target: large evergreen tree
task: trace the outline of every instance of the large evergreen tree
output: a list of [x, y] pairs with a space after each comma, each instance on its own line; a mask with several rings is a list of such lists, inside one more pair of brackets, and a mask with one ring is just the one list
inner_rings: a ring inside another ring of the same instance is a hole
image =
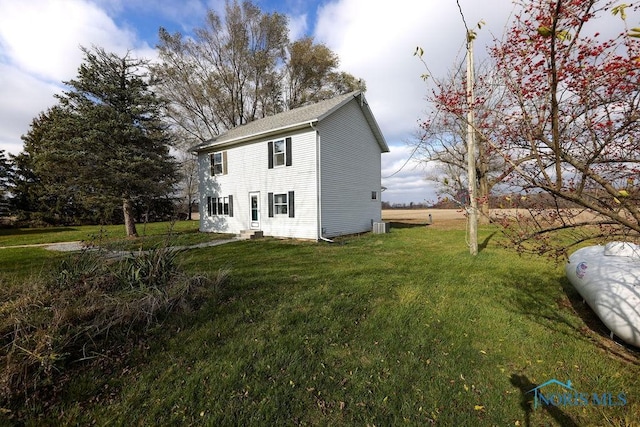
[[[65, 83], [69, 89], [58, 96], [59, 104], [33, 121], [29, 134], [23, 137], [26, 149], [16, 159], [22, 183], [35, 185], [38, 189], [25, 198], [25, 204], [35, 205], [39, 210], [56, 208], [58, 216], [73, 216], [76, 209], [93, 212], [97, 215], [106, 216], [117, 206], [121, 207], [128, 236], [137, 236], [133, 211], [136, 204], [164, 197], [171, 193], [177, 177], [176, 165], [169, 152], [170, 141], [160, 116], [162, 103], [150, 88], [146, 61], [132, 58], [129, 53], [120, 57], [101, 48], [88, 49], [83, 48], [84, 60], [79, 68], [77, 78]], [[17, 188], [26, 190], [19, 182]]]
[[76, 157], [72, 150], [73, 139], [78, 135], [75, 116], [59, 106], [54, 106], [33, 119], [29, 132], [22, 137], [24, 145], [23, 152], [14, 157], [16, 169], [13, 204], [20, 214], [22, 219], [39, 220], [48, 223], [58, 223], [67, 224], [90, 220], [92, 209], [84, 209], [78, 182], [74, 182], [77, 176], [77, 167], [67, 167]]

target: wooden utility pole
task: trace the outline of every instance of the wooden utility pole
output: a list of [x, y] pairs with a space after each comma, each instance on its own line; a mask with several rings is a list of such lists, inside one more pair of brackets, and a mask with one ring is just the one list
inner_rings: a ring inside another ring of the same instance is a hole
[[467, 31], [467, 84], [466, 82], [468, 108], [467, 117], [467, 146], [468, 168], [468, 183], [470, 204], [467, 211], [469, 227], [469, 242], [470, 254], [474, 256], [478, 254], [478, 239], [477, 235], [478, 221], [477, 196], [476, 171], [476, 162], [475, 155], [476, 151], [475, 132], [474, 125], [475, 121], [474, 112], [474, 105], [475, 101], [474, 88], [473, 40], [476, 36], [472, 31]]

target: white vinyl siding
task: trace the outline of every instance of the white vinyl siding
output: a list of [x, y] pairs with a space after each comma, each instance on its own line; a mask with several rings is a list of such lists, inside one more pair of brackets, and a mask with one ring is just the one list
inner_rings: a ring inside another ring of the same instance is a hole
[[321, 137], [321, 192], [322, 228], [326, 237], [370, 231], [372, 227], [372, 222], [381, 222], [381, 204], [379, 199], [372, 199], [372, 192], [381, 189], [381, 150], [355, 99], [321, 122], [318, 127]]
[[[316, 240], [318, 227], [317, 219], [316, 150], [316, 134], [309, 126], [309, 130], [290, 134], [285, 134], [280, 138], [270, 138], [225, 148], [228, 175], [214, 176], [203, 172], [211, 169], [209, 153], [201, 153], [199, 159], [201, 206], [201, 222], [200, 227], [201, 231], [236, 233], [250, 228], [251, 216], [249, 192], [260, 192], [260, 229], [268, 236], [292, 237]], [[291, 137], [291, 149], [290, 156], [293, 160], [290, 166], [269, 169], [267, 144], [276, 140], [285, 140]], [[286, 194], [288, 199], [292, 191], [295, 196], [295, 216], [283, 215], [268, 216], [268, 194]], [[207, 206], [207, 197], [217, 197], [233, 195], [233, 217], [209, 217], [205, 215]]]

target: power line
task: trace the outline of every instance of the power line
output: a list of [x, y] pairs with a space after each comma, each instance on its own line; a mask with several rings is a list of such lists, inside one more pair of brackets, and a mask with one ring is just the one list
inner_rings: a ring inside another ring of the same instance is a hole
[[[401, 167], [393, 173], [387, 176], [382, 177], [382, 179], [387, 179], [392, 177], [396, 175], [402, 171], [413, 158], [421, 144], [417, 143], [410, 155]], [[468, 36], [469, 32], [468, 26], [466, 22], [462, 8], [460, 4], [459, 0], [456, 0], [457, 5], [464, 25]], [[464, 62], [462, 60], [454, 77], [459, 75], [462, 69]], [[427, 66], [427, 70], [431, 75], [431, 72], [428, 67], [425, 61], [421, 61]], [[436, 117], [440, 113], [440, 109], [436, 109]], [[467, 46], [469, 44], [467, 36]], [[462, 46], [459, 51], [462, 50]]]
[[464, 25], [467, 33], [468, 36], [469, 34], [469, 29], [465, 19], [465, 17], [461, 6], [459, 0], [456, 0], [457, 5]]
[[[420, 147], [420, 142], [418, 142], [411, 153], [409, 157], [401, 167], [395, 172], [390, 175], [383, 177], [380, 178], [385, 179], [386, 179], [394, 176], [403, 170], [412, 158], [413, 158], [417, 151]], [[437, 118], [440, 113], [440, 109], [436, 109], [436, 112], [434, 117], [433, 118], [432, 123]]]
[[403, 170], [404, 168], [409, 162], [413, 157], [417, 151], [420, 145], [418, 144], [417, 143], [409, 157], [401, 167], [395, 172], [390, 175], [383, 177], [382, 178], [382, 179], [386, 179], [394, 176]]

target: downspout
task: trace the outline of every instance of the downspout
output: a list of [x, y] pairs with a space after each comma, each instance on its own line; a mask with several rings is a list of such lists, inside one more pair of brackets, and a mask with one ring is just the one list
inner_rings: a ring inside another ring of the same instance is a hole
[[333, 244], [333, 241], [324, 237], [323, 235], [322, 220], [322, 208], [321, 185], [322, 172], [321, 171], [321, 139], [318, 129], [314, 126], [313, 121], [310, 121], [309, 124], [311, 128], [315, 131], [316, 135], [316, 159], [317, 177], [316, 181], [317, 203], [317, 214], [318, 228], [317, 230], [318, 240], [322, 240]]

